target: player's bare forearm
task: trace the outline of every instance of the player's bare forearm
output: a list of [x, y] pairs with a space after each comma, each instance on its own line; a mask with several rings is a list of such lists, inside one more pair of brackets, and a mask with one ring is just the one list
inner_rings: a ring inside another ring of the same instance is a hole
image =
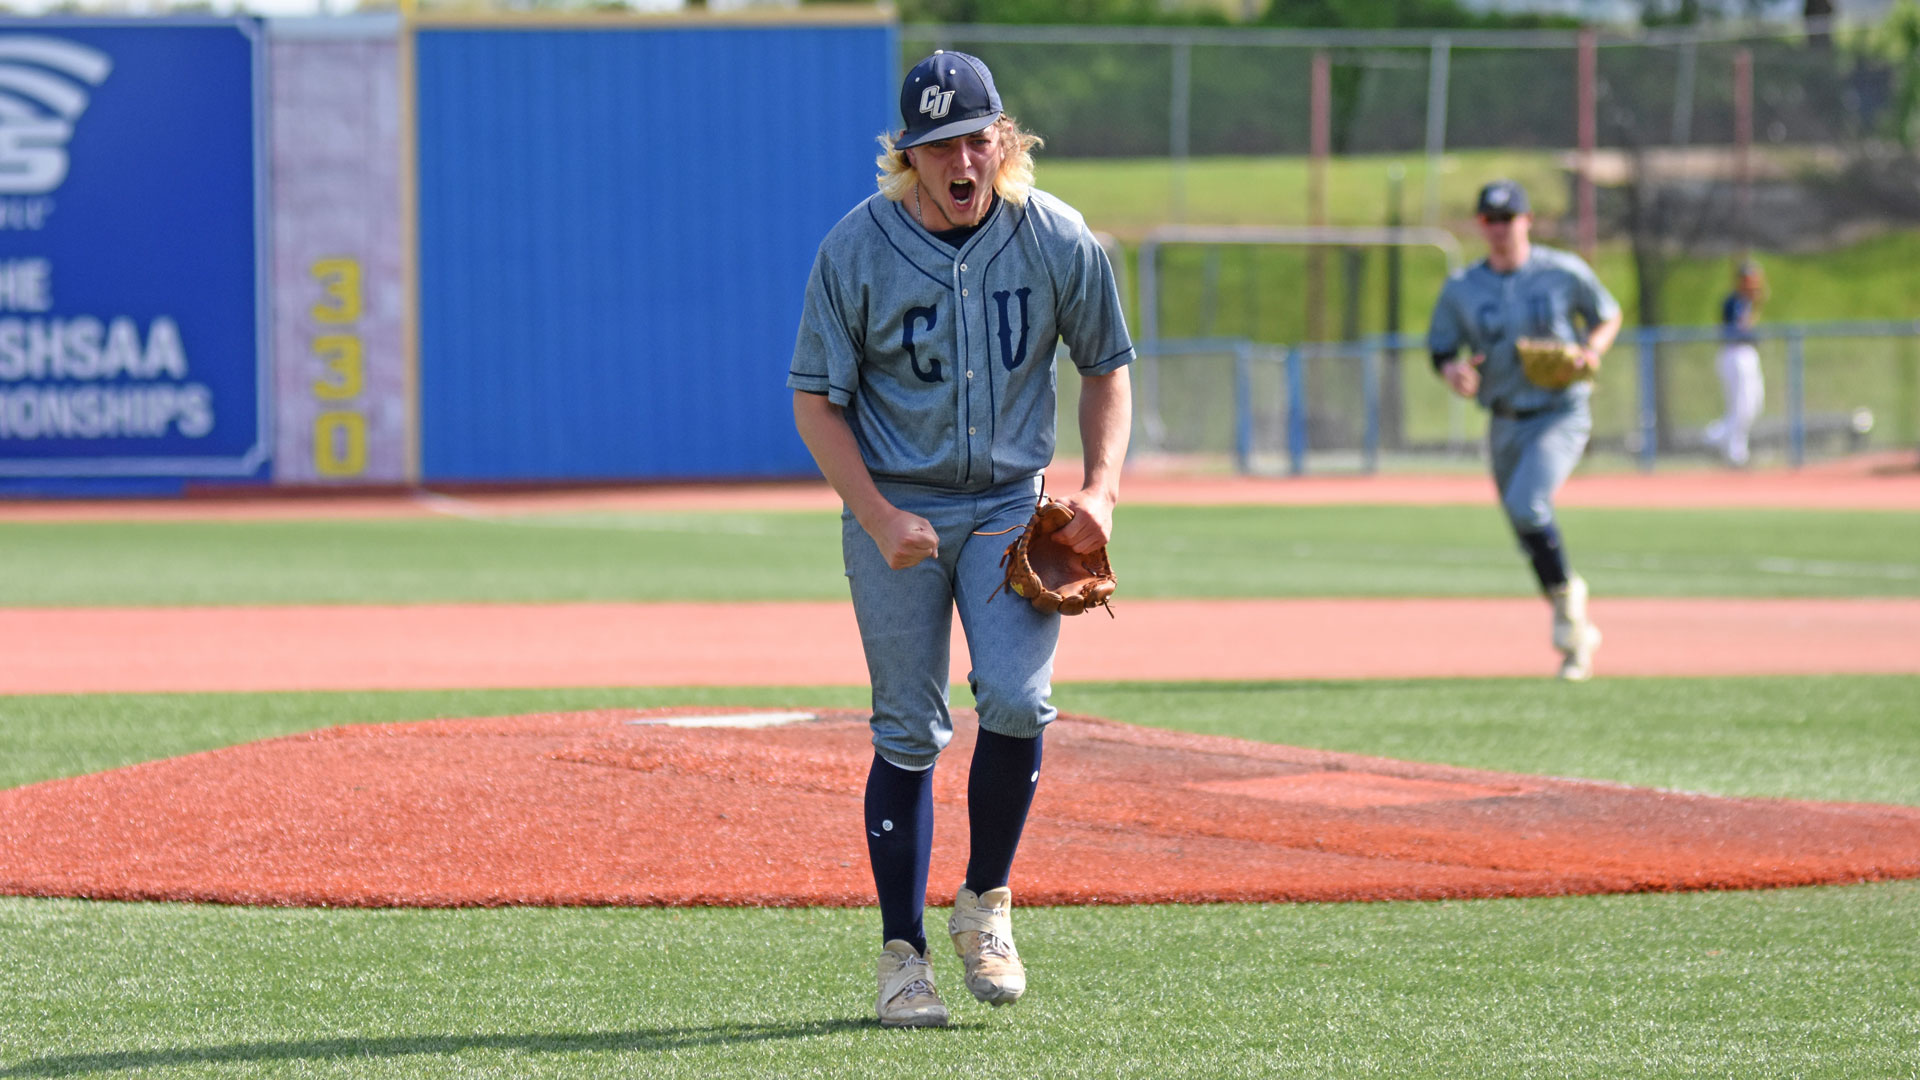
[[1599, 323], [1589, 332], [1586, 344], [1589, 367], [1597, 370], [1604, 355], [1611, 348], [1624, 324], [1624, 315], [1617, 315], [1613, 318]]
[[796, 428], [824, 477], [863, 524], [884, 506], [890, 506], [875, 485], [841, 408], [822, 395], [795, 390], [793, 401]]
[[1130, 439], [1132, 419], [1131, 388], [1129, 369], [1123, 368], [1110, 374], [1083, 377], [1078, 414], [1078, 420], [1084, 455], [1083, 490], [1102, 493], [1109, 503], [1117, 501], [1121, 473]]
[[1109, 374], [1083, 377], [1078, 420], [1084, 455], [1082, 489], [1063, 500], [1076, 510], [1076, 519], [1061, 530], [1061, 540], [1079, 552], [1090, 552], [1106, 544], [1111, 537], [1113, 509], [1118, 500], [1121, 474], [1130, 438], [1132, 421], [1130, 369], [1124, 368]]
[[903, 569], [938, 553], [937, 534], [925, 519], [894, 507], [876, 487], [841, 407], [821, 395], [795, 391], [793, 404], [796, 428], [824, 476], [894, 569]]

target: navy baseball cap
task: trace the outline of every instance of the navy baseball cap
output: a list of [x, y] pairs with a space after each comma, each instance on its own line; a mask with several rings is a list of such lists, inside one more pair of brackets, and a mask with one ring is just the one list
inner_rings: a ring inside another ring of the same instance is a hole
[[901, 92], [901, 112], [906, 129], [893, 145], [898, 150], [981, 131], [996, 121], [1004, 109], [988, 67], [977, 58], [961, 52], [937, 51], [914, 66], [904, 80]]
[[1476, 203], [1475, 215], [1500, 214], [1517, 215], [1529, 212], [1530, 206], [1527, 195], [1522, 187], [1513, 181], [1503, 179], [1490, 182], [1480, 190]]

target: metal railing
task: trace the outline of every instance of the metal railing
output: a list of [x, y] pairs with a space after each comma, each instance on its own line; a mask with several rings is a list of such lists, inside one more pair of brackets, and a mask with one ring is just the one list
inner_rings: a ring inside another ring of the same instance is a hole
[[[1358, 365], [1359, 412], [1358, 465], [1362, 472], [1378, 472], [1382, 451], [1383, 359], [1396, 353], [1416, 356], [1423, 372], [1428, 362], [1423, 338], [1393, 334], [1354, 341], [1287, 345], [1259, 343], [1243, 338], [1148, 340], [1138, 342], [1139, 367], [1134, 378], [1143, 451], [1151, 452], [1168, 444], [1160, 368], [1167, 362], [1188, 358], [1230, 358], [1232, 375], [1201, 394], [1224, 393], [1230, 396], [1223, 409], [1217, 401], [1207, 415], [1227, 417], [1222, 421], [1203, 419], [1198, 424], [1230, 427], [1229, 455], [1237, 472], [1256, 473], [1262, 444], [1258, 436], [1262, 418], [1274, 417], [1282, 431], [1286, 473], [1297, 476], [1308, 473], [1314, 454], [1327, 449], [1312, 445], [1308, 364], [1321, 361]], [[1786, 463], [1796, 468], [1806, 463], [1810, 428], [1807, 386], [1807, 342], [1852, 339], [1909, 339], [1920, 349], [1920, 320], [1908, 321], [1811, 323], [1755, 327], [1758, 340], [1784, 344], [1784, 418]], [[1641, 327], [1625, 333], [1615, 351], [1635, 351], [1634, 426], [1619, 442], [1643, 471], [1653, 471], [1660, 455], [1660, 347], [1719, 343], [1720, 333], [1715, 327]], [[1477, 443], [1465, 440], [1456, 421], [1444, 448], [1453, 452], [1481, 452]], [[1840, 418], [1863, 437], [1872, 419], [1851, 415]], [[1272, 397], [1255, 390], [1256, 383], [1277, 388], [1281, 408], [1271, 410]], [[1456, 419], [1471, 406], [1456, 397], [1448, 403]]]
[[[1809, 338], [1828, 339], [1920, 337], [1920, 320], [1909, 321], [1835, 322], [1754, 327], [1750, 332], [1759, 340], [1783, 340], [1787, 352], [1785, 397], [1789, 464], [1797, 468], [1805, 463], [1808, 426], [1806, 408], [1805, 345]], [[1653, 469], [1659, 452], [1658, 348], [1661, 344], [1710, 343], [1720, 340], [1718, 328], [1692, 327], [1641, 327], [1629, 335], [1637, 347], [1640, 432], [1639, 463], [1646, 472]]]

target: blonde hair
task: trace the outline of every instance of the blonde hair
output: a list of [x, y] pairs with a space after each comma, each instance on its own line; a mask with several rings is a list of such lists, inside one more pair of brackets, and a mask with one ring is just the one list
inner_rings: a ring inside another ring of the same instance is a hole
[[[1033, 150], [1043, 145], [1043, 139], [1022, 129], [1013, 117], [1003, 114], [988, 128], [995, 132], [1004, 150], [1002, 162], [994, 183], [996, 193], [1014, 205], [1024, 205], [1034, 183]], [[911, 165], [905, 152], [895, 147], [896, 134], [889, 132], [879, 136], [877, 140], [884, 150], [875, 160], [881, 171], [876, 178], [880, 192], [891, 201], [903, 202], [919, 182], [917, 170]]]

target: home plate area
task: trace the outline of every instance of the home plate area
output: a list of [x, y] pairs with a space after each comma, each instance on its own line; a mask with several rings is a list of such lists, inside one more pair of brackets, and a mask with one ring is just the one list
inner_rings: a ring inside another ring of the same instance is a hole
[[[0, 792], [0, 894], [297, 906], [652, 905], [861, 905], [875, 902], [861, 827], [861, 795], [872, 754], [865, 714], [848, 710], [690, 708], [583, 712], [331, 728]], [[1064, 714], [1048, 731], [1042, 782], [1013, 877], [1021, 904], [1430, 899], [1789, 886], [1920, 877], [1920, 808], [1732, 798], [1418, 764], [1174, 732]], [[974, 718], [957, 713], [955, 739], [935, 773], [936, 830], [930, 902], [945, 903], [967, 858], [965, 794]]]

